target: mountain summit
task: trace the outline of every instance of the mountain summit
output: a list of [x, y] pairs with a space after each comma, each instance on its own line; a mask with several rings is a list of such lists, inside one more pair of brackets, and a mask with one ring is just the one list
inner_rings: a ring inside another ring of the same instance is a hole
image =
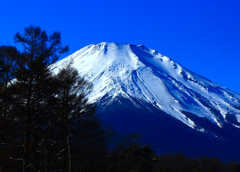
[[[145, 133], [143, 137], [153, 143], [153, 147], [160, 152], [164, 152], [163, 144], [170, 143], [165, 150], [176, 151], [181, 151], [183, 146], [189, 153], [194, 149], [198, 149], [199, 154], [205, 155], [204, 152], [208, 152], [208, 155], [213, 155], [219, 150], [214, 145], [216, 141], [220, 144], [219, 149], [225, 149], [224, 145], [231, 145], [230, 141], [238, 142], [236, 138], [240, 135], [240, 112], [239, 108], [240, 104], [240, 96], [232, 91], [217, 84], [191, 71], [169, 58], [154, 50], [141, 45], [121, 44], [101, 42], [103, 43], [87, 46], [77, 51], [73, 54], [52, 65], [52, 69], [57, 72], [59, 67], [72, 60], [74, 68], [75, 66], [81, 75], [86, 77], [95, 86], [92, 92], [89, 96], [89, 101], [98, 103], [100, 116], [105, 122], [111, 123], [119, 130], [126, 131], [128, 130]], [[208, 145], [197, 146], [194, 148], [185, 145], [181, 146], [183, 139], [188, 142], [192, 136], [196, 137], [194, 142], [200, 139], [210, 140]], [[180, 138], [168, 135], [174, 135], [181, 131], [185, 133], [184, 137]], [[164, 139], [166, 142], [161, 141], [154, 145], [154, 141]], [[234, 152], [230, 152], [229, 157], [234, 156]], [[173, 142], [179, 142], [177, 147]], [[212, 154], [207, 149], [211, 150]]]
[[[140, 99], [149, 103], [160, 109], [189, 126], [204, 131], [204, 129], [197, 127], [195, 123], [182, 112], [184, 111], [189, 112], [201, 117], [205, 118], [222, 128], [223, 122], [228, 122], [228, 116], [234, 117], [237, 123], [231, 124], [236, 127], [240, 127], [240, 113], [239, 109], [240, 99], [239, 95], [208, 80], [200, 76], [181, 66], [169, 58], [157, 52], [142, 45], [137, 46], [128, 44], [104, 43], [87, 46], [55, 64], [54, 68], [71, 59], [73, 60], [73, 65], [78, 69], [80, 74], [87, 77], [89, 81], [93, 82], [94, 86], [94, 90], [89, 97], [92, 102], [96, 102], [108, 94], [113, 100], [116, 96], [121, 95], [130, 99], [133, 98]], [[220, 113], [217, 117], [214, 112], [210, 110], [209, 106]]]

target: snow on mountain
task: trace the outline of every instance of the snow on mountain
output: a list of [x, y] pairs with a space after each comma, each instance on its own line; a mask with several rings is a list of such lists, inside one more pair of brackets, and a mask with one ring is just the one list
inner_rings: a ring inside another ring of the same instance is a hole
[[[93, 92], [88, 96], [91, 102], [99, 102], [103, 96], [109, 95], [113, 101], [115, 97], [120, 96], [128, 98], [140, 99], [153, 105], [192, 128], [204, 132], [206, 129], [197, 126], [193, 120], [186, 116], [184, 112], [188, 112], [196, 115], [202, 118], [206, 118], [214, 124], [221, 128], [224, 122], [228, 123], [229, 115], [236, 120], [231, 125], [240, 129], [240, 112], [239, 108], [240, 102], [240, 96], [224, 87], [220, 86], [180, 65], [169, 58], [152, 49], [146, 47], [142, 45], [137, 46], [129, 44], [119, 44], [102, 42], [102, 43], [87, 46], [77, 51], [71, 55], [54, 64], [51, 68], [56, 72], [65, 63], [73, 60], [73, 66], [77, 68], [80, 74], [85, 77], [94, 84]], [[212, 109], [220, 114], [216, 115]]]

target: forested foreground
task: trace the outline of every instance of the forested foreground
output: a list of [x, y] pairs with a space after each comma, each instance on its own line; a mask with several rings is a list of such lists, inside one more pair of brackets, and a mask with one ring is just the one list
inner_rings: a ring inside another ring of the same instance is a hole
[[50, 69], [51, 65], [64, 53], [68, 51], [68, 46], [62, 46], [60, 32], [55, 32], [49, 36], [38, 27], [31, 26], [26, 28], [23, 33], [17, 33], [14, 38], [16, 43], [20, 43], [24, 48], [23, 52], [18, 51], [15, 47], [9, 46], [0, 46], [0, 171], [21, 171], [25, 172], [34, 171], [102, 172], [144, 172], [163, 171], [167, 172], [174, 171], [208, 172], [221, 171], [236, 171], [240, 170], [239, 164], [232, 162], [227, 164], [221, 162], [216, 158], [211, 159], [203, 157], [194, 159], [188, 158], [182, 154], [157, 156], [149, 146], [140, 146], [137, 141], [139, 137], [135, 134], [129, 134], [124, 136], [120, 136], [107, 127], [101, 124], [96, 114], [96, 105], [88, 103], [87, 95], [91, 92], [93, 85], [84, 78], [79, 75], [77, 70], [71, 66], [71, 61], [65, 64], [57, 73], [53, 73]]

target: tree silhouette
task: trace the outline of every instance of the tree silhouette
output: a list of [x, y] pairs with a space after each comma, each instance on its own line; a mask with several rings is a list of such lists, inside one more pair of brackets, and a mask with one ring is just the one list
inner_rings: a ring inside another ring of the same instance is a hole
[[39, 166], [39, 158], [40, 156], [39, 145], [41, 145], [41, 127], [44, 128], [44, 121], [46, 118], [44, 110], [46, 105], [44, 101], [54, 96], [50, 91], [52, 91], [51, 84], [52, 75], [50, 71], [49, 66], [57, 60], [60, 55], [68, 50], [68, 46], [62, 47], [61, 44], [60, 32], [55, 32], [48, 37], [45, 31], [41, 31], [40, 27], [31, 26], [24, 29], [24, 34], [17, 33], [14, 38], [16, 43], [18, 42], [22, 44], [24, 48], [24, 52], [19, 57], [15, 58], [16, 70], [11, 71], [12, 76], [16, 79], [14, 83], [8, 87], [11, 95], [15, 99], [11, 100], [2, 94], [1, 95], [2, 101], [11, 105], [11, 110], [8, 114], [15, 120], [19, 130], [20, 130], [23, 137], [18, 140], [23, 147], [23, 154], [22, 158], [23, 171], [28, 171], [32, 169], [38, 170]]
[[61, 162], [60, 165], [62, 169], [69, 169], [68, 159], [69, 157], [68, 146], [66, 143], [66, 139], [68, 136], [70, 141], [69, 144], [71, 147], [72, 167], [73, 169], [84, 168], [92, 168], [98, 165], [92, 161], [100, 156], [105, 156], [106, 152], [107, 143], [104, 137], [106, 134], [104, 130], [100, 124], [99, 124], [97, 116], [95, 115], [96, 109], [96, 104], [90, 104], [88, 100], [87, 95], [91, 92], [93, 85], [79, 75], [77, 70], [71, 66], [71, 62], [70, 62], [60, 70], [56, 76], [56, 79], [58, 83], [58, 93], [56, 96], [57, 100], [56, 113], [57, 119], [55, 123], [55, 140], [59, 141], [58, 157], [57, 160]]

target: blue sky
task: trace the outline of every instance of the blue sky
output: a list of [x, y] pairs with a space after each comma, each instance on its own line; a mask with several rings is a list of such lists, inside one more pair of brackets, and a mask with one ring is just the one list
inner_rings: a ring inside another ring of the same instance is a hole
[[90, 44], [96, 44], [102, 42], [128, 43], [137, 45], [142, 44], [159, 52], [167, 56], [191, 70], [215, 82], [240, 94], [240, 0], [234, 0], [137, 0], [43, 0], [0, 0], [0, 45], [10, 45], [22, 48], [17, 44], [15, 44], [13, 38], [16, 32], [23, 32], [24, 28], [30, 25], [39, 26], [50, 34], [54, 31], [61, 31], [63, 45], [69, 45], [70, 49], [69, 53], [61, 57], [69, 55], [81, 48]]

